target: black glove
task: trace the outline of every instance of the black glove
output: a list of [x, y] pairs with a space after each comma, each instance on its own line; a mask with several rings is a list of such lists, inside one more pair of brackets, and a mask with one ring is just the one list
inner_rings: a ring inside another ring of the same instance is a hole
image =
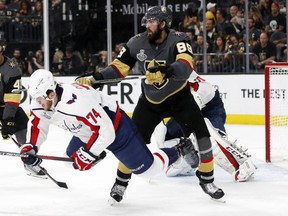
[[[99, 80], [104, 80], [104, 78], [102, 74], [100, 73], [102, 72], [94, 72], [92, 76], [93, 76], [93, 77], [96, 81]], [[93, 83], [93, 80], [92, 83], [92, 87], [95, 89], [99, 88], [103, 86], [103, 84], [99, 83]]]
[[15, 133], [14, 124], [15, 124], [14, 122], [14, 118], [10, 118], [6, 119], [3, 119], [2, 122], [2, 138], [4, 139], [8, 139], [9, 137], [9, 135], [13, 135]]
[[38, 151], [38, 150], [37, 146], [30, 144], [23, 144], [20, 148], [20, 153], [25, 154], [29, 154], [29, 156], [27, 157], [21, 157], [21, 160], [26, 164], [35, 166], [40, 164], [42, 161], [42, 159], [37, 157], [36, 154]]

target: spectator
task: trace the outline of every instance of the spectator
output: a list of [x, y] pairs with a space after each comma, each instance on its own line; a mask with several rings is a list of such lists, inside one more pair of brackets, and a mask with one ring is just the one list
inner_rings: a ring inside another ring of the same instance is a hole
[[224, 57], [225, 61], [228, 63], [229, 67], [227, 67], [228, 72], [239, 72], [243, 71], [244, 64], [243, 63], [243, 55], [240, 55], [244, 53], [244, 43], [239, 41], [238, 35], [234, 34], [236, 35], [230, 35], [230, 36], [226, 42], [226, 46], [225, 50], [226, 50]]
[[243, 12], [239, 11], [238, 6], [236, 4], [232, 4], [230, 7], [230, 14], [228, 19], [229, 19], [235, 30], [235, 31], [237, 34], [241, 32], [244, 26], [244, 19]]
[[[250, 51], [251, 50], [252, 50], [255, 45], [259, 40], [261, 32], [261, 30], [255, 27], [255, 22], [252, 16], [249, 16], [248, 21], [249, 38]], [[246, 30], [244, 30], [241, 32], [241, 36], [243, 39], [243, 41], [246, 41]]]
[[280, 14], [280, 8], [278, 3], [277, 2], [273, 2], [271, 5], [271, 14], [265, 18], [265, 31], [269, 34], [271, 34], [277, 32], [281, 32], [285, 33], [286, 31], [286, 17], [282, 14]]
[[190, 3], [189, 2], [187, 10], [185, 11], [183, 20], [179, 25], [179, 31], [183, 31], [186, 29], [195, 29], [195, 35], [197, 35], [200, 33], [200, 29], [198, 19], [198, 6], [197, 8], [194, 2]]
[[265, 64], [270, 63], [276, 60], [276, 48], [275, 44], [269, 41], [268, 35], [266, 32], [262, 32], [260, 36], [260, 42], [257, 43], [253, 49], [253, 53], [259, 58], [257, 59], [254, 55], [252, 58], [252, 62], [254, 66], [258, 69], [264, 69], [265, 65]]
[[215, 36], [217, 35], [215, 27], [215, 23], [214, 19], [207, 19], [206, 22], [206, 29], [207, 37], [207, 41], [211, 46], [214, 42]]
[[62, 60], [64, 56], [64, 55], [63, 51], [58, 48], [57, 47], [53, 56], [52, 65], [52, 70], [50, 70], [54, 73], [52, 74], [58, 73], [56, 74], [61, 74], [63, 63]]
[[43, 13], [43, 4], [41, 0], [37, 0], [34, 5], [34, 10], [32, 12], [32, 25], [39, 25], [39, 22], [42, 21]]
[[28, 72], [30, 76], [34, 71], [36, 71], [38, 69], [44, 69], [44, 52], [41, 50], [37, 50], [35, 53], [35, 54], [31, 51], [28, 52], [27, 62], [28, 64]]
[[79, 75], [83, 73], [84, 73], [85, 70], [81, 55], [79, 52], [74, 51], [72, 47], [67, 47], [65, 53], [65, 58], [63, 58], [63, 73], [66, 75]]
[[271, 42], [272, 42], [276, 45], [277, 51], [276, 58], [277, 60], [281, 59], [282, 51], [285, 48], [287, 40], [286, 39], [286, 19], [285, 15], [281, 14], [280, 13], [280, 7], [278, 2], [273, 2], [271, 5], [271, 13], [265, 20], [265, 30], [268, 34]]
[[222, 72], [226, 71], [225, 67], [224, 66], [225, 64], [224, 59], [225, 49], [226, 39], [224, 36], [220, 35], [218, 35], [215, 40], [212, 50], [213, 55], [211, 57], [209, 63], [210, 61], [209, 70], [212, 72]]
[[261, 13], [258, 7], [254, 6], [251, 6], [250, 10], [249, 11], [250, 17], [251, 15], [253, 19], [255, 24], [255, 28], [262, 30], [264, 27], [263, 18]]
[[14, 16], [15, 14], [18, 10], [20, 6], [20, 1], [22, 0], [11, 0], [9, 4], [7, 5], [7, 9], [12, 11], [13, 13]]
[[[203, 33], [200, 33], [197, 37], [197, 41], [196, 46], [194, 51], [193, 49], [194, 55], [194, 60], [193, 65], [197, 68], [196, 71], [203, 71], [203, 63], [204, 65], [203, 58], [203, 53], [205, 48], [207, 49], [207, 53], [211, 53], [212, 49], [211, 45], [208, 42], [205, 46], [204, 43], [204, 37]], [[199, 54], [197, 55], [194, 54]]]
[[29, 23], [31, 22], [30, 17], [32, 13], [32, 11], [30, 3], [28, 0], [21, 0], [18, 12], [19, 12], [21, 19], [23, 23]]
[[216, 21], [215, 12], [216, 14], [216, 3], [212, 3], [210, 1], [207, 5], [206, 20], [210, 19], [214, 19], [212, 20]]
[[34, 9], [32, 13], [31, 20], [32, 27], [31, 30], [32, 36], [32, 40], [36, 40], [37, 41], [41, 40], [42, 42], [43, 27], [42, 29], [43, 13], [43, 5], [42, 1], [38, 0], [37, 0], [34, 5]]
[[108, 56], [106, 55], [108, 55], [106, 50], [103, 50], [99, 52], [100, 62], [96, 67], [96, 72], [101, 72], [104, 68], [108, 66], [107, 59]]
[[21, 54], [21, 50], [19, 48], [15, 48], [13, 52], [13, 54], [12, 61], [17, 64], [20, 69], [21, 69], [22, 73], [22, 75], [27, 74], [27, 69], [25, 61], [22, 59]]
[[261, 13], [262, 17], [266, 17], [270, 15], [271, 13], [271, 8], [272, 0], [260, 0], [258, 5], [257, 6], [257, 7]]
[[216, 33], [228, 36], [226, 35], [236, 34], [236, 32], [230, 21], [231, 20], [227, 20], [227, 14], [225, 10], [223, 9], [218, 9], [216, 15], [216, 21], [217, 19], [216, 26]]
[[192, 50], [195, 50], [196, 48], [196, 46], [197, 42], [196, 44], [197, 37], [195, 35], [195, 29], [191, 28], [192, 29], [185, 29], [184, 31], [185, 33], [189, 38], [191, 42]]

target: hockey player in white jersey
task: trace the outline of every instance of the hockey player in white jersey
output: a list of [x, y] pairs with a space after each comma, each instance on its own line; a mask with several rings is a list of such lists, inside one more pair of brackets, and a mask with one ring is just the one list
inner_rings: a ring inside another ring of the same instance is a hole
[[[58, 84], [50, 71], [40, 69], [31, 74], [28, 92], [32, 99], [31, 104], [31, 115], [28, 124], [27, 143], [21, 146], [20, 151], [23, 153], [34, 154], [28, 157], [22, 157], [23, 162], [32, 165], [39, 165], [42, 161], [36, 155], [42, 143], [46, 140], [50, 123], [70, 132], [73, 136], [67, 148], [66, 152], [68, 156], [74, 159], [73, 164], [74, 168], [82, 171], [88, 170], [105, 157], [105, 148], [110, 151], [126, 166], [136, 175], [149, 178], [165, 169], [181, 157], [184, 157], [191, 166], [197, 167], [200, 161], [198, 156], [191, 141], [187, 139], [172, 148], [162, 148], [152, 154], [130, 118], [119, 107], [116, 101], [87, 85], [73, 84]], [[215, 193], [215, 199], [220, 194]]]
[[[216, 164], [232, 175], [233, 180], [238, 181], [248, 181], [256, 169], [247, 150], [244, 150], [236, 145], [236, 141], [234, 142], [229, 141], [225, 130], [226, 112], [218, 90], [194, 71], [193, 71], [189, 78], [189, 82], [191, 87], [191, 92], [202, 112], [211, 137], [214, 159]], [[152, 140], [160, 147], [173, 147], [183, 135], [178, 124], [174, 119], [170, 119], [166, 124], [162, 122], [157, 126], [152, 136]], [[170, 177], [182, 175], [194, 175], [194, 169], [183, 160], [178, 160], [177, 163], [172, 164], [166, 171], [166, 175]], [[197, 141], [191, 137], [190, 138], [195, 142]]]

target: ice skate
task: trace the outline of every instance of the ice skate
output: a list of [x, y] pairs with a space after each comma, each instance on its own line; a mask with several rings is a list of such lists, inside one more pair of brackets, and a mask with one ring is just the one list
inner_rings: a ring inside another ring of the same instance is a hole
[[[199, 171], [197, 169], [196, 174], [197, 178], [198, 177], [200, 182], [199, 183], [203, 191], [209, 195], [212, 199], [219, 200], [224, 196], [224, 194], [223, 190], [217, 187], [213, 182], [209, 183], [205, 183], [202, 179]], [[225, 202], [224, 200], [223, 202]]]
[[27, 175], [40, 178], [46, 179], [48, 178], [46, 174], [41, 170], [39, 166], [35, 166], [24, 164], [24, 167], [26, 171]]
[[190, 166], [183, 157], [180, 157], [176, 162], [170, 165], [166, 171], [166, 176], [170, 177], [185, 176], [191, 176], [195, 175], [195, 169]]
[[110, 205], [114, 205], [117, 202], [121, 202], [121, 200], [122, 200], [127, 187], [128, 186], [123, 186], [118, 184], [118, 183], [115, 182], [111, 190], [110, 195], [110, 199], [108, 201]]
[[181, 137], [180, 140], [180, 141], [175, 147], [178, 151], [184, 158], [189, 165], [193, 168], [197, 168], [199, 165], [200, 160], [199, 157], [197, 150], [195, 150], [195, 148], [192, 142], [189, 138], [185, 137]]

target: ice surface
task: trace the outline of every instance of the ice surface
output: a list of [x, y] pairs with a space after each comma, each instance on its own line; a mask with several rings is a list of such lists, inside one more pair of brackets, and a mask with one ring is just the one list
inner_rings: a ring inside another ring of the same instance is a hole
[[[254, 215], [269, 216], [273, 215], [282, 216], [287, 215], [288, 187], [288, 162], [266, 164], [264, 157], [264, 126], [257, 126], [227, 125], [227, 130], [230, 139], [238, 139], [238, 144], [248, 148], [254, 162], [259, 167], [251, 181], [243, 183], [233, 183], [231, 176], [215, 165], [215, 183], [224, 190], [226, 203], [221, 203], [213, 201], [201, 190], [196, 177], [185, 177], [169, 178], [160, 174], [149, 181], [134, 175], [127, 190], [126, 196], [122, 203], [112, 206], [108, 205], [109, 192], [115, 180], [117, 162], [112, 153], [108, 154], [106, 159], [89, 171], [83, 172], [77, 171], [71, 168], [71, 163], [45, 160], [42, 164], [56, 180], [66, 182], [70, 189], [62, 189], [49, 179], [42, 179], [31, 177], [26, 175], [19, 157], [0, 156], [0, 216], [7, 216], [93, 216], [112, 215], [131, 216], [142, 216], [153, 215], [162, 216], [176, 215], [185, 216], [189, 215], [202, 216], [232, 216]], [[64, 131], [52, 126], [48, 139], [43, 145], [39, 153], [43, 155], [51, 155], [62, 156], [71, 135]], [[1, 141], [0, 150], [18, 152], [17, 146], [11, 141]]]

